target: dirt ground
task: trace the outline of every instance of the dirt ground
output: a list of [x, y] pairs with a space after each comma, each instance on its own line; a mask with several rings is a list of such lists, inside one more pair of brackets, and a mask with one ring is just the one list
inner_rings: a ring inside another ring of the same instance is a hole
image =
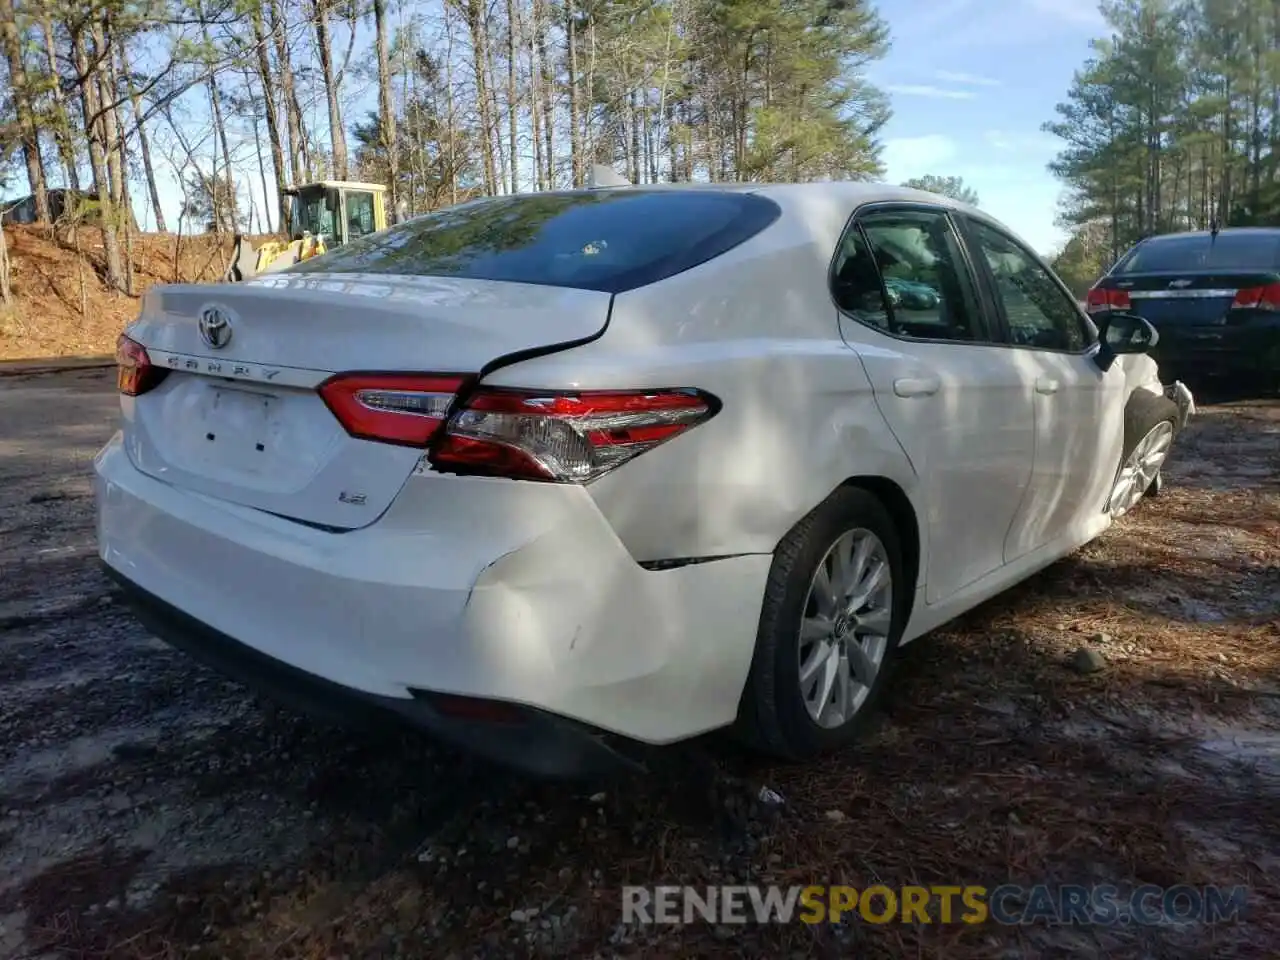
[[[805, 768], [762, 763], [715, 737], [664, 756], [646, 777], [574, 787], [521, 781], [403, 734], [363, 735], [327, 728], [258, 700], [149, 638], [121, 607], [95, 565], [90, 459], [114, 428], [115, 404], [108, 374], [88, 372], [0, 379], [0, 957], [70, 958], [267, 957], [1033, 957], [1184, 958], [1272, 957], [1280, 940], [1280, 402], [1206, 406], [1180, 441], [1165, 491], [1085, 549], [909, 649], [887, 711], [856, 750]], [[732, 884], [1090, 883], [1248, 886], [1246, 913], [1236, 924], [1081, 927], [912, 924], [624, 926], [619, 891], [623, 884]], [[1082, 674], [1067, 662], [1082, 645], [1103, 656], [1105, 668]], [[761, 785], [779, 793], [781, 804], [760, 802]]]
[[65, 226], [8, 225], [3, 228], [11, 261], [12, 307], [0, 306], [0, 361], [53, 357], [113, 354], [120, 331], [139, 314], [141, 294], [155, 282], [214, 282], [226, 268], [232, 248], [232, 238], [204, 234], [179, 237], [174, 234], [138, 233], [121, 253], [132, 266], [133, 297], [110, 289], [104, 282], [105, 262], [100, 231], [84, 225], [74, 232]]

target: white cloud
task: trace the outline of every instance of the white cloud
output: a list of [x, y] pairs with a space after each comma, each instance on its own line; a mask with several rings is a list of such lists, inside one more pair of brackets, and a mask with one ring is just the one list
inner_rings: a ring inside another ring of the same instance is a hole
[[988, 146], [995, 150], [1020, 153], [1053, 156], [1057, 154], [1063, 145], [1059, 139], [1049, 134], [1041, 132], [1013, 132], [994, 129], [984, 131], [984, 138]]
[[939, 80], [950, 83], [975, 86], [1001, 86], [1001, 81], [965, 72], [949, 71], [935, 71], [935, 77]]
[[939, 99], [953, 99], [962, 100], [973, 99], [975, 95], [972, 91], [951, 89], [931, 85], [917, 84], [904, 84], [902, 85], [890, 85], [887, 89], [892, 93], [908, 96], [916, 96]]
[[883, 157], [888, 182], [900, 182], [920, 176], [940, 173], [942, 167], [958, 153], [957, 145], [951, 138], [936, 134], [915, 137], [891, 138], [884, 143]]

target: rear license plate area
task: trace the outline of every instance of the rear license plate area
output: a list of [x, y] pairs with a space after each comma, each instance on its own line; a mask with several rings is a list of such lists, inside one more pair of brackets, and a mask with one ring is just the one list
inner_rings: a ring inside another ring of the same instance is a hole
[[271, 450], [278, 398], [269, 394], [223, 387], [215, 387], [210, 390], [204, 416], [198, 425], [199, 435], [195, 440], [209, 459], [229, 468], [257, 472], [265, 463]]

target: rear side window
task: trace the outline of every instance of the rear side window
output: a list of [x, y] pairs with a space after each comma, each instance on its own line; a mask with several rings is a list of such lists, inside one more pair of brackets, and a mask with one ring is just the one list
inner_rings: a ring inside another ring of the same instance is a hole
[[751, 194], [695, 190], [651, 191], [624, 189], [586, 192], [536, 194], [478, 200], [417, 217], [290, 268], [291, 273], [363, 273], [453, 277], [574, 287], [615, 293], [663, 279], [714, 258], [766, 228], [781, 212], [774, 202]]
[[906, 209], [860, 213], [842, 240], [832, 271], [833, 293], [840, 308], [854, 318], [896, 336], [941, 341], [981, 341], [985, 332], [978, 326], [977, 313], [967, 269], [957, 237], [945, 212], [934, 209]]
[[1235, 234], [1223, 233], [1214, 238], [1207, 234], [1193, 236], [1154, 238], [1139, 245], [1115, 267], [1114, 274], [1189, 272], [1198, 270], [1235, 269], [1272, 271], [1280, 267], [1280, 235], [1266, 233], [1252, 234]]

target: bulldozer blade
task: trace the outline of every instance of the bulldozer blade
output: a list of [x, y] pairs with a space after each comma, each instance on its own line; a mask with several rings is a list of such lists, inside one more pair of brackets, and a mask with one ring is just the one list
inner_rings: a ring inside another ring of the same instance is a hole
[[256, 266], [258, 255], [251, 243], [238, 233], [234, 238], [233, 251], [230, 264], [224, 276], [224, 282], [239, 282], [249, 279], [256, 274], [257, 270]]

